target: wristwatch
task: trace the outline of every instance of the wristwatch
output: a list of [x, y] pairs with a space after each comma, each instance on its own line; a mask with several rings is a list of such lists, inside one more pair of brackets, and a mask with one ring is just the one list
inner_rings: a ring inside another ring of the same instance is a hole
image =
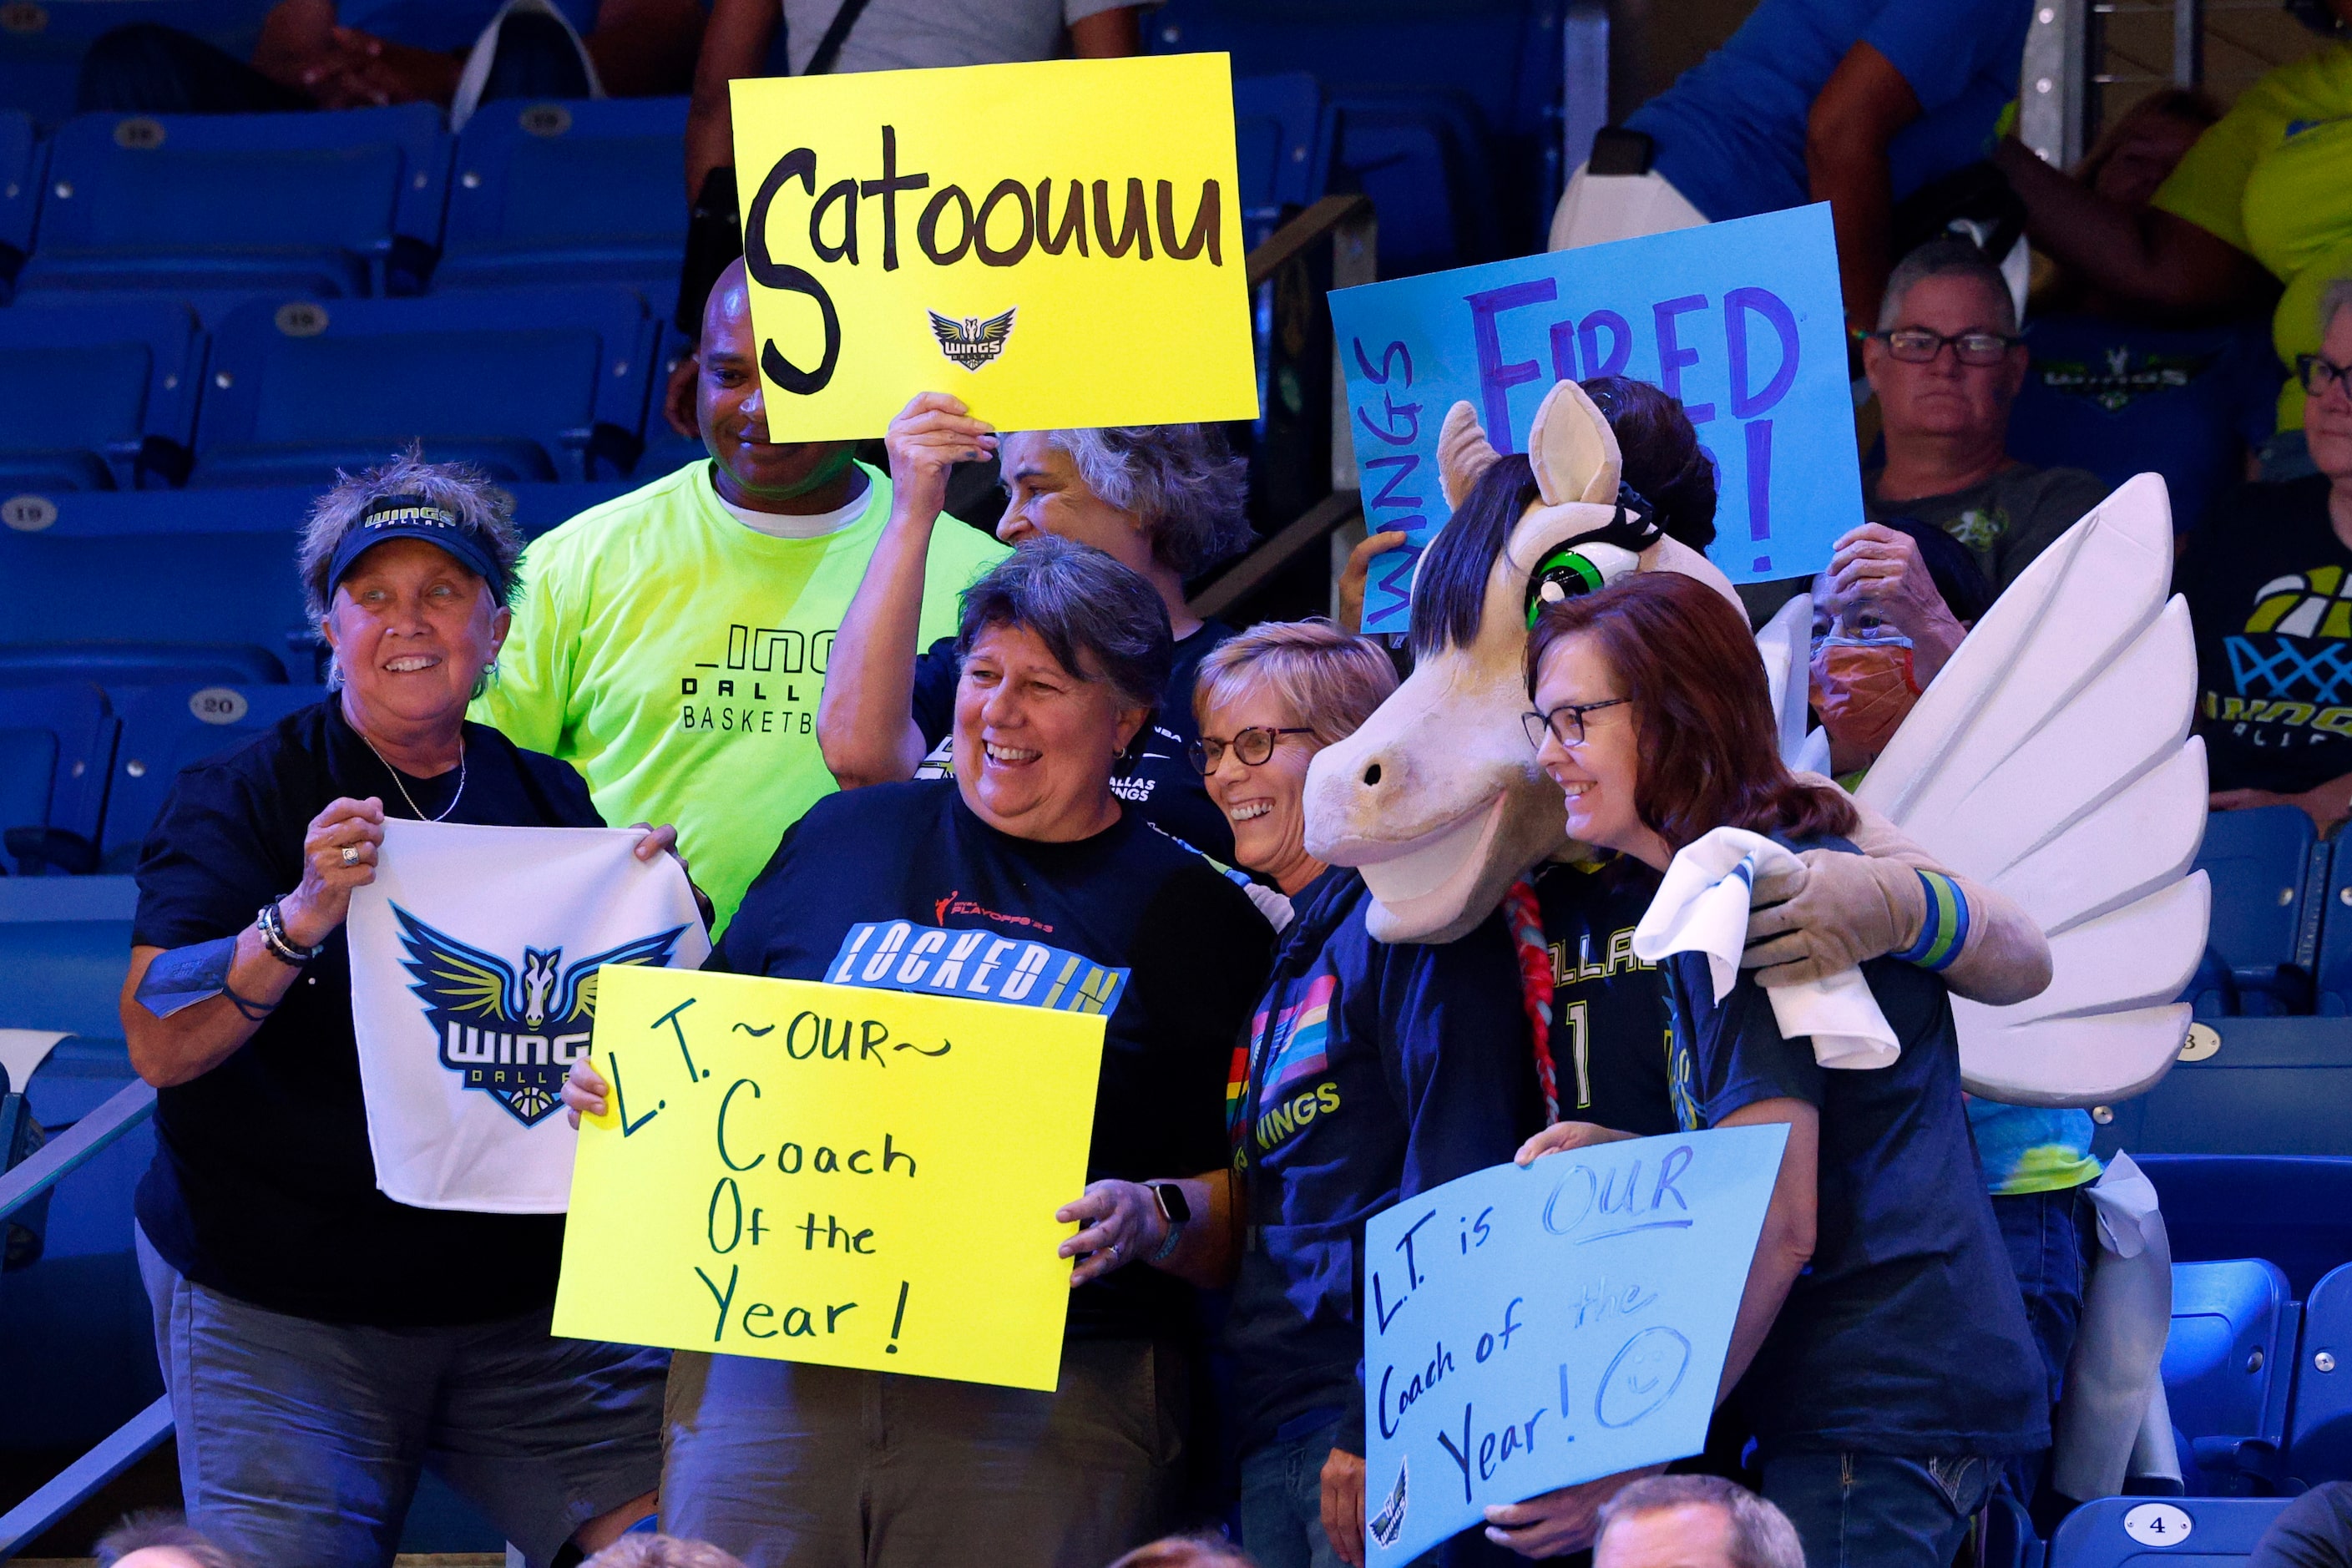
[[1152, 1184], [1149, 1188], [1154, 1197], [1167, 1227], [1165, 1239], [1148, 1261], [1153, 1264], [1163, 1263], [1174, 1253], [1181, 1240], [1182, 1228], [1192, 1217], [1188, 1200], [1181, 1185], [1171, 1183]]

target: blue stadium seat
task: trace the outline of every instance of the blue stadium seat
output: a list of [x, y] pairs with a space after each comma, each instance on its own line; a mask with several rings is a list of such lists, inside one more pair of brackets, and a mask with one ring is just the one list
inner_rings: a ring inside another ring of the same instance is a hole
[[0, 862], [21, 875], [49, 869], [89, 871], [118, 728], [103, 692], [94, 684], [77, 682], [0, 689], [0, 831], [6, 833], [6, 855]]
[[2207, 960], [2191, 984], [2191, 996], [2200, 1016], [2271, 1015], [2309, 1012], [2317, 940], [2316, 903], [2307, 893], [2324, 879], [2327, 857], [2310, 818], [2297, 807], [2283, 805], [2210, 814], [2196, 865], [2211, 878], [2212, 901]]
[[2352, 1258], [2352, 1157], [2136, 1153], [2134, 1159], [2158, 1189], [2175, 1262], [2209, 1261], [2258, 1256], [2281, 1268], [2296, 1295], [2310, 1291], [2326, 1273]]
[[676, 292], [684, 252], [687, 211], [678, 180], [688, 100], [672, 98], [567, 101], [500, 100], [483, 106], [457, 137], [443, 253], [432, 278], [435, 290], [478, 286], [614, 281], [644, 284], [666, 302]]
[[201, 336], [194, 313], [177, 300], [155, 299], [90, 301], [37, 292], [0, 315], [0, 487], [12, 494], [28, 490], [138, 488], [144, 484], [166, 485], [184, 477], [202, 367]]
[[180, 770], [193, 763], [239, 748], [289, 714], [324, 700], [324, 689], [311, 686], [163, 685], [144, 690], [125, 704], [102, 840], [105, 870], [124, 873], [135, 868], [140, 847], [154, 822]]
[[449, 151], [437, 106], [414, 104], [332, 113], [168, 116], [80, 115], [58, 132], [33, 255], [20, 276], [19, 288], [242, 289], [337, 297], [417, 291], [439, 240]]
[[2330, 1480], [2352, 1480], [2352, 1263], [2335, 1268], [2312, 1288], [2305, 1303], [2303, 1339], [2296, 1364], [2287, 1468], [2291, 1482], [2306, 1486]]
[[0, 644], [0, 689], [86, 679], [110, 690], [177, 681], [215, 681], [261, 684], [284, 683], [286, 665], [268, 648], [248, 644], [121, 641], [62, 641]]
[[2265, 1259], [2242, 1259], [2174, 1264], [2172, 1321], [2163, 1357], [2162, 1373], [2188, 1490], [2193, 1496], [2267, 1495], [2279, 1482], [2299, 1315], [2285, 1273]]
[[2074, 1510], [2058, 1529], [2049, 1549], [2047, 1568], [2230, 1568], [2246, 1558], [2288, 1500], [2277, 1498], [2219, 1499], [2196, 1497], [2155, 1500], [2132, 1496], [2095, 1500]]
[[166, 25], [205, 39], [241, 59], [249, 57], [272, 0], [106, 0], [100, 5], [79, 0], [16, 0], [0, 23], [0, 103], [29, 112], [36, 124], [44, 130], [55, 127], [74, 112], [81, 59], [91, 42], [105, 32], [133, 23]]
[[5, 303], [13, 293], [15, 278], [31, 247], [34, 226], [47, 155], [47, 145], [37, 139], [31, 117], [19, 110], [0, 110], [0, 303]]
[[117, 1002], [128, 967], [131, 929], [137, 889], [129, 877], [0, 878], [0, 974], [9, 978], [0, 988], [0, 1028], [47, 1029], [103, 1037], [121, 1035]]
[[2342, 1109], [2352, 1102], [2352, 1021], [2310, 1017], [2218, 1017], [2194, 1023], [2181, 1058], [2155, 1087], [2137, 1099], [2105, 1108], [2113, 1119], [2101, 1129], [2098, 1147], [2172, 1153], [2331, 1155], [2352, 1150]]
[[2352, 1014], [2352, 853], [2333, 857], [2315, 900], [2319, 932], [2315, 953], [2315, 976], [2317, 993], [2315, 1011], [2334, 1017]]
[[1485, 136], [1466, 97], [1456, 90], [1413, 88], [1336, 88], [1331, 91], [1339, 122], [1338, 159], [1355, 185], [1371, 199], [1380, 217], [1379, 270], [1385, 279], [1447, 268], [1491, 258], [1500, 250]]
[[1273, 76], [1235, 78], [1234, 84], [1239, 205], [1249, 247], [1262, 242], [1288, 213], [1302, 209], [1328, 194], [1336, 121], [1313, 75], [1296, 70]]
[[331, 483], [336, 469], [372, 465], [414, 439], [431, 459], [476, 461], [501, 480], [584, 480], [625, 476], [639, 456], [657, 328], [631, 288], [583, 286], [454, 292], [420, 300], [258, 300], [229, 313], [219, 324], [197, 430], [194, 485]]

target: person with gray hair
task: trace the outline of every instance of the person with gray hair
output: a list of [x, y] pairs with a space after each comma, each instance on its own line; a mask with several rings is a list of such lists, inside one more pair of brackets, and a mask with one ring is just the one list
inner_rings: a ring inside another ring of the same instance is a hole
[[1637, 1481], [1619, 1491], [1599, 1509], [1599, 1532], [1593, 1547], [1593, 1568], [1806, 1568], [1806, 1557], [1793, 1524], [1777, 1506], [1731, 1480], [1707, 1475], [1659, 1475]]
[[2352, 611], [2346, 608], [2345, 585], [2352, 581], [2352, 277], [2335, 279], [2320, 291], [2318, 350], [2298, 356], [2296, 370], [2305, 390], [2304, 434], [2316, 473], [2284, 482], [2245, 485], [2216, 505], [2189, 537], [2175, 572], [2175, 586], [2187, 599], [2199, 649], [2198, 730], [2205, 741], [2215, 811], [2291, 804], [2305, 811], [2324, 835], [2352, 816], [2352, 709], [2342, 674], [2352, 663]]
[[179, 1514], [164, 1510], [144, 1510], [129, 1515], [99, 1540], [93, 1550], [99, 1568], [243, 1568], [242, 1564], [190, 1525]]
[[1173, 637], [1173, 656], [1167, 686], [1154, 695], [1147, 731], [1114, 775], [1115, 793], [1175, 837], [1228, 862], [1233, 853], [1230, 827], [1185, 758], [1198, 738], [1191, 697], [1199, 664], [1233, 629], [1194, 616], [1186, 604], [1186, 584], [1248, 546], [1253, 536], [1244, 516], [1245, 468], [1214, 425], [1185, 425], [997, 433], [948, 394], [919, 395], [892, 423], [887, 439], [894, 488], [892, 514], [836, 638], [817, 720], [826, 763], [842, 787], [945, 774], [949, 769], [958, 661], [944, 637], [919, 655], [916, 611], [925, 582], [924, 563], [952, 465], [998, 457], [1009, 500], [997, 538], [1016, 546], [1049, 536], [1093, 546], [1135, 572], [1154, 589]]
[[[738, 973], [894, 988], [1102, 1016], [1106, 1024], [1084, 1191], [1057, 1211], [1073, 1289], [1056, 1391], [1046, 1393], [717, 1353], [679, 1352], [670, 1382], [664, 1523], [763, 1568], [864, 1562], [872, 1568], [926, 1568], [955, 1561], [1019, 1568], [1106, 1562], [1166, 1529], [1188, 1458], [1188, 1383], [1198, 1358], [1192, 1287], [1224, 1284], [1237, 1251], [1223, 1109], [1230, 1056], [1268, 969], [1272, 932], [1232, 880], [1150, 825], [1114, 788], [1114, 772], [1168, 686], [1172, 638], [1154, 584], [1098, 550], [1050, 536], [1024, 544], [965, 591], [956, 640], [951, 778], [881, 784], [824, 796], [787, 833], [724, 934], [712, 963]], [[578, 1066], [564, 1094], [574, 1109], [601, 1113], [605, 1085]]]
[[[1903, 258], [1891, 274], [1874, 331], [1864, 342], [1864, 366], [1880, 405], [1886, 461], [1864, 479], [1865, 503], [1871, 522], [1840, 539], [1830, 570], [1839, 592], [1864, 601], [1888, 601], [1889, 620], [1958, 643], [1927, 605], [1933, 591], [1912, 542], [1874, 524], [1906, 516], [1942, 529], [1969, 549], [1996, 592], [2005, 588], [2048, 546], [2104, 498], [2107, 489], [2095, 475], [2072, 468], [2036, 468], [2018, 461], [2005, 449], [2010, 410], [2029, 367], [2012, 298], [2000, 272], [1970, 240], [1950, 237], [1927, 243]], [[1934, 663], [1951, 651], [1938, 640]]]
[[[414, 453], [339, 481], [315, 506], [299, 550], [300, 575], [332, 660], [332, 694], [232, 751], [183, 769], [140, 855], [131, 963], [119, 1008], [133, 1067], [155, 1089], [156, 1154], [137, 1193], [135, 1241], [177, 1437], [182, 1489], [194, 1525], [251, 1568], [369, 1568], [390, 1560], [424, 1464], [477, 1502], [539, 1568], [568, 1546], [592, 1552], [650, 1509], [659, 1466], [664, 1353], [551, 1336], [563, 1216], [416, 1208], [377, 1188], [361, 1079], [345, 921], [354, 890], [374, 881], [388, 818], [533, 827], [604, 827], [576, 772], [465, 718], [466, 707], [507, 637], [519, 542], [503, 499], [476, 469], [421, 462]], [[675, 834], [648, 828], [635, 851], [645, 860], [670, 851]]]

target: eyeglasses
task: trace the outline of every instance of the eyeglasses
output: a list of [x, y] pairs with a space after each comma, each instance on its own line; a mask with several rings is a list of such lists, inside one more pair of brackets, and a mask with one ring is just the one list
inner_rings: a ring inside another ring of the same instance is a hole
[[1923, 328], [1899, 328], [1866, 335], [1883, 342], [1896, 361], [1912, 363], [1933, 363], [1947, 344], [1952, 346], [1960, 363], [1988, 368], [2002, 363], [2009, 350], [2023, 342], [2021, 338], [1982, 330], [1974, 330], [1947, 336]]
[[2339, 365], [2319, 354], [2304, 353], [2296, 356], [2295, 366], [2297, 378], [2308, 396], [2315, 398], [2323, 395], [2331, 384], [2336, 386], [2352, 397], [2352, 365]]
[[1187, 752], [1195, 769], [1205, 776], [1217, 771], [1229, 747], [1248, 766], [1260, 766], [1269, 760], [1280, 736], [1311, 734], [1313, 730], [1304, 727], [1276, 728], [1254, 727], [1241, 730], [1229, 742], [1205, 736], [1191, 744]]
[[1522, 714], [1522, 723], [1531, 746], [1540, 750], [1547, 731], [1564, 749], [1580, 746], [1586, 739], [1585, 714], [1629, 703], [1632, 699], [1612, 699], [1591, 703], [1564, 705], [1546, 713], [1531, 710]]

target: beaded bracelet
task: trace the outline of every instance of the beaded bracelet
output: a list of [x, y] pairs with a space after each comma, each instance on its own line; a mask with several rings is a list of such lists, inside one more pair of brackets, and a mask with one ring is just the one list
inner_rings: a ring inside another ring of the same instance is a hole
[[324, 942], [305, 948], [292, 942], [286, 931], [278, 900], [274, 900], [260, 909], [257, 917], [257, 923], [268, 949], [278, 961], [291, 967], [300, 967], [316, 959], [324, 949]]

